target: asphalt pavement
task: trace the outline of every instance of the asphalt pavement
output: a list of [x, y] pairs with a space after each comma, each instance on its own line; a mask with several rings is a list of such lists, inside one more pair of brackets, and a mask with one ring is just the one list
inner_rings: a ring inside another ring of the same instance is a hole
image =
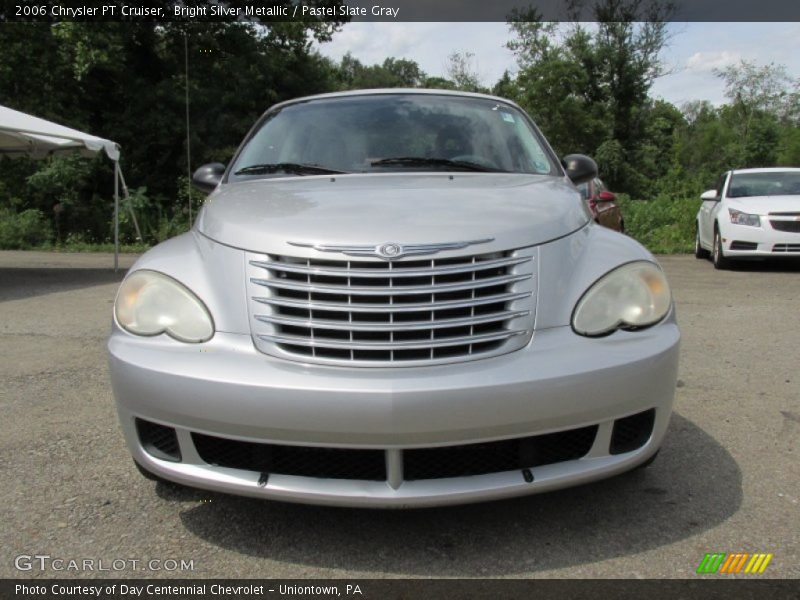
[[[734, 271], [715, 271], [710, 263], [687, 256], [661, 257], [675, 296], [683, 338], [675, 412], [662, 452], [650, 468], [586, 486], [508, 501], [412, 511], [356, 510], [295, 505], [179, 490], [143, 479], [133, 466], [118, 427], [107, 371], [105, 344], [110, 325], [112, 302], [123, 271], [114, 273], [112, 255], [0, 252], [0, 530], [0, 577], [54, 577], [59, 576], [333, 578], [388, 577], [667, 577], [692, 577], [705, 552], [766, 552], [775, 555], [762, 577], [800, 578], [800, 462], [797, 455], [800, 432], [800, 265], [754, 263]], [[67, 561], [93, 561], [94, 572], [46, 569], [15, 557], [39, 554]], [[123, 256], [121, 266], [129, 267], [135, 257]]]

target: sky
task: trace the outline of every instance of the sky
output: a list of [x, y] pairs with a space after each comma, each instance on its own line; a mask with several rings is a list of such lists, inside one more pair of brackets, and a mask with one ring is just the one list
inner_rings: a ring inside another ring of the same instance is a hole
[[[762, 65], [773, 63], [785, 65], [791, 77], [800, 78], [800, 23], [670, 23], [669, 28], [670, 38], [668, 47], [662, 52], [662, 59], [669, 73], [657, 79], [651, 90], [651, 96], [664, 99], [678, 106], [688, 101], [706, 100], [718, 105], [725, 101], [723, 84], [713, 73], [713, 69], [747, 60]], [[319, 46], [320, 53], [337, 60], [349, 52], [364, 64], [382, 63], [386, 57], [414, 59], [427, 74], [434, 76], [446, 76], [447, 58], [452, 52], [473, 53], [472, 65], [485, 86], [491, 87], [507, 69], [513, 74], [516, 68], [514, 55], [504, 47], [511, 34], [506, 23], [413, 23], [351, 22], [334, 35], [333, 41]]]

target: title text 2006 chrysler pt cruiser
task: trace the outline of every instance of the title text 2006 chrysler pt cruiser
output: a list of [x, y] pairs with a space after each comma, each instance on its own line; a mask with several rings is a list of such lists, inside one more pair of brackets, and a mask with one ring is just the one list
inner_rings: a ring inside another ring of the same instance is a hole
[[596, 164], [585, 155], [569, 155], [561, 163], [527, 115], [517, 105], [497, 97], [431, 90], [369, 90], [303, 98], [271, 107], [251, 130], [229, 166], [209, 164], [195, 172], [194, 184], [210, 193], [192, 231], [156, 246], [138, 260], [119, 288], [109, 344], [111, 376], [121, 424], [133, 458], [145, 475], [199, 488], [279, 500], [338, 505], [405, 507], [472, 502], [546, 491], [611, 476], [647, 463], [657, 452], [669, 423], [676, 380], [679, 338], [669, 286], [653, 256], [632, 239], [595, 224], [574, 185], [596, 177]]

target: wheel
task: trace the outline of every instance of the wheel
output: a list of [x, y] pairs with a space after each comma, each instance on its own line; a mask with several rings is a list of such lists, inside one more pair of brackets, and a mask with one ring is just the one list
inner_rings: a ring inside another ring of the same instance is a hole
[[703, 248], [700, 242], [699, 229], [699, 224], [696, 228], [696, 233], [694, 254], [697, 259], [707, 259], [709, 256], [709, 251]]
[[716, 269], [722, 270], [730, 268], [731, 264], [731, 260], [724, 256], [721, 239], [718, 228], [715, 226], [714, 235], [714, 241], [712, 258], [713, 264]]

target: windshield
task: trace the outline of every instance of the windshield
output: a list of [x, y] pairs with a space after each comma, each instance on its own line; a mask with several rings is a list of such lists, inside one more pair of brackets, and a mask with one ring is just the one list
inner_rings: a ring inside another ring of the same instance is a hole
[[734, 173], [730, 182], [727, 197], [733, 198], [755, 196], [800, 195], [800, 171], [774, 171], [772, 172], [750, 173]]
[[559, 174], [547, 151], [523, 113], [509, 105], [489, 99], [427, 94], [381, 94], [316, 100], [289, 105], [268, 115], [242, 149], [231, 170], [231, 179], [236, 180], [258, 177], [278, 177], [317, 174], [321, 168], [332, 172], [363, 173], [409, 171], [484, 171], [542, 174]]

